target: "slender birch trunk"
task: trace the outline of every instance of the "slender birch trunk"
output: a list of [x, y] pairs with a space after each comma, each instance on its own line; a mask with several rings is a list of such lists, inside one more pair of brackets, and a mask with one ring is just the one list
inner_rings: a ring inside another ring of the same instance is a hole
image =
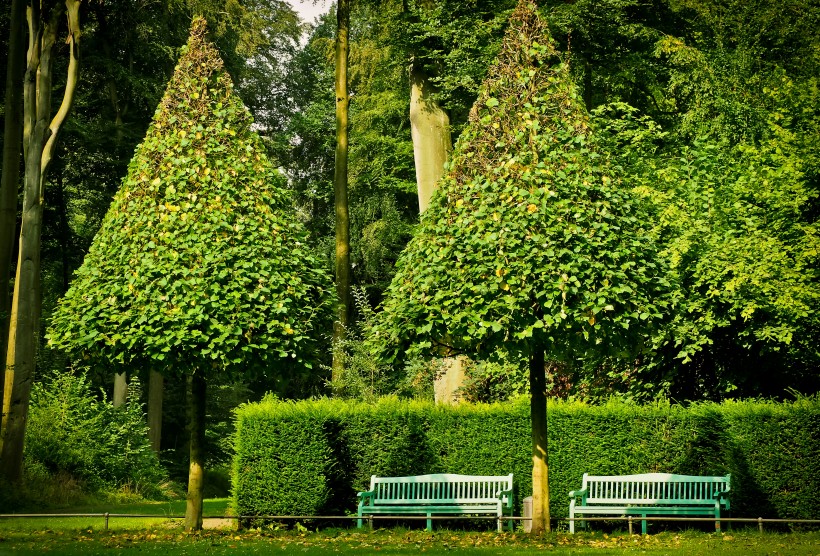
[[350, 0], [337, 0], [337, 31], [335, 53], [336, 130], [336, 145], [334, 183], [336, 223], [336, 246], [335, 267], [336, 277], [337, 311], [333, 332], [333, 345], [332, 384], [338, 383], [344, 371], [344, 363], [341, 343], [345, 337], [351, 310], [351, 279], [348, 192], [348, 124], [349, 102], [347, 71], [348, 67]]
[[[46, 171], [53, 156], [59, 129], [70, 112], [79, 76], [79, 11], [81, 0], [67, 0], [64, 6], [58, 5], [48, 14], [41, 14], [39, 2], [35, 1], [28, 6], [29, 45], [24, 90], [24, 128], [23, 137], [25, 168], [24, 190], [17, 270], [10, 319], [4, 395], [4, 414], [2, 454], [0, 458], [0, 473], [10, 482], [19, 482], [22, 477], [23, 448], [30, 392], [36, 365], [37, 348], [39, 343], [41, 302], [40, 261], [43, 203], [43, 193]], [[64, 95], [60, 106], [53, 118], [51, 116], [52, 70], [52, 54], [60, 19], [65, 14], [68, 21], [69, 64]]]

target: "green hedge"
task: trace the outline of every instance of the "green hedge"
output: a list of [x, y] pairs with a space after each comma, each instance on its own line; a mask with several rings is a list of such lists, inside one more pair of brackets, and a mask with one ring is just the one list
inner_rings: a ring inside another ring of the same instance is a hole
[[[528, 401], [524, 399], [503, 404], [446, 406], [386, 399], [372, 405], [327, 399], [299, 402], [265, 401], [238, 409], [233, 485], [236, 508], [244, 515], [335, 515], [356, 511], [356, 491], [368, 488], [371, 475], [395, 476], [428, 473], [501, 474], [514, 473], [516, 488], [516, 513], [520, 513], [521, 500], [531, 492], [531, 445]], [[564, 402], [550, 403], [548, 411], [551, 511], [554, 518], [567, 516], [569, 490], [580, 488], [583, 473], [618, 474], [653, 472], [718, 475], [731, 473], [733, 478], [731, 498], [733, 515], [746, 517], [819, 518], [820, 506], [820, 400], [804, 398], [793, 403], [735, 402], [696, 405], [688, 408], [669, 404], [639, 406], [616, 403], [598, 406]]]

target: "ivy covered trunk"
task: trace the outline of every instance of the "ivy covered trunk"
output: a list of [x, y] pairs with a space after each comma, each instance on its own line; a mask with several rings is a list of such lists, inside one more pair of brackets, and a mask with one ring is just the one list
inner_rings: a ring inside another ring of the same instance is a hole
[[188, 403], [188, 416], [190, 431], [190, 455], [189, 474], [185, 522], [185, 531], [198, 531], [202, 529], [205, 456], [205, 420], [206, 398], [206, 380], [201, 371], [197, 369], [188, 379], [189, 386]]
[[532, 456], [533, 465], [532, 476], [532, 534], [539, 534], [550, 531], [549, 495], [548, 474], [548, 433], [545, 363], [544, 349], [537, 348], [529, 358], [529, 367], [531, 398]]

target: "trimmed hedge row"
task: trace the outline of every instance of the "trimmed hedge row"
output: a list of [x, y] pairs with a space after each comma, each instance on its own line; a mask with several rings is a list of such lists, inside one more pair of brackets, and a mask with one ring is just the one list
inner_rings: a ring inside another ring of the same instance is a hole
[[[371, 475], [396, 476], [429, 473], [500, 474], [515, 473], [517, 514], [521, 514], [521, 500], [531, 492], [531, 443], [528, 399], [501, 404], [442, 406], [387, 398], [374, 405], [333, 400], [286, 402], [268, 400], [237, 409], [233, 490], [236, 508], [243, 515], [338, 515], [356, 511], [356, 492], [368, 488]], [[820, 518], [820, 401], [816, 397], [791, 403], [735, 402], [696, 405], [689, 408], [668, 404], [641, 406], [612, 403], [600, 407], [568, 402], [551, 402], [548, 409], [551, 510], [553, 517], [566, 517], [569, 490], [580, 488], [583, 473], [620, 474], [655, 472], [713, 475], [732, 474], [732, 515], [745, 517]]]

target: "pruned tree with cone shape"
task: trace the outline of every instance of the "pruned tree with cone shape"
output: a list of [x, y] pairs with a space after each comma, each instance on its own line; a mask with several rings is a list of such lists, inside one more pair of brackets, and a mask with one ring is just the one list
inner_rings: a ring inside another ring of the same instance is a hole
[[191, 36], [143, 142], [137, 149], [126, 176], [80, 269], [53, 317], [48, 340], [53, 345], [116, 370], [149, 367], [168, 375], [186, 375], [191, 383], [190, 407], [191, 453], [186, 528], [193, 531], [202, 527], [202, 476], [206, 380], [218, 375], [251, 378], [247, 375], [310, 368], [314, 341], [329, 314], [327, 295], [331, 285], [306, 243], [305, 234], [291, 206], [284, 179], [266, 156], [261, 140], [251, 127], [251, 117], [235, 92], [216, 49], [206, 39], [206, 22], [199, 17], [192, 23]]
[[465, 129], [455, 147], [451, 163], [415, 235], [400, 258], [372, 336], [380, 352], [395, 361], [407, 353], [433, 356], [442, 350], [488, 357], [503, 349], [525, 355], [529, 361], [531, 400], [533, 476], [533, 534], [549, 530], [545, 361], [570, 361], [592, 354], [627, 353], [643, 340], [647, 324], [661, 316], [667, 299], [667, 271], [659, 265], [653, 244], [643, 229], [639, 205], [619, 176], [621, 171], [599, 145], [566, 64], [562, 62], [535, 5], [523, 0], [514, 11], [500, 54], [491, 67]]

